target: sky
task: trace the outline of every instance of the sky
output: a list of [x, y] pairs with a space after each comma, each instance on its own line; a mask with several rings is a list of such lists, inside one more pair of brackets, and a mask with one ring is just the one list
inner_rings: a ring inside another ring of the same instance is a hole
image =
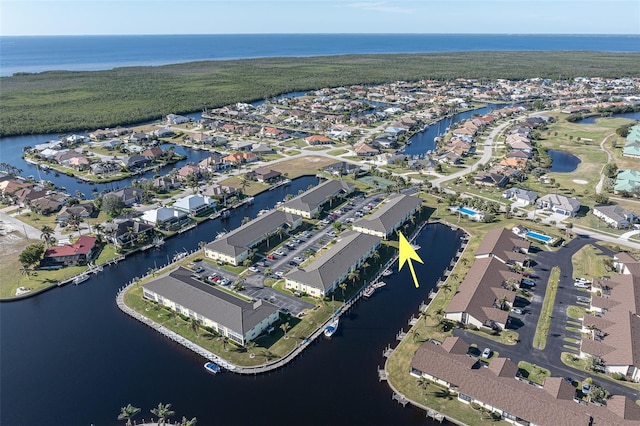
[[613, 0], [609, 1], [581, 0], [414, 0], [410, 1], [396, 0], [379, 1], [355, 0], [282, 0], [278, 1], [258, 0], [81, 0], [67, 1], [45, 0], [0, 0], [0, 35], [108, 35], [131, 34], [242, 34], [287, 33], [391, 33], [524, 34], [640, 34], [640, 0]]

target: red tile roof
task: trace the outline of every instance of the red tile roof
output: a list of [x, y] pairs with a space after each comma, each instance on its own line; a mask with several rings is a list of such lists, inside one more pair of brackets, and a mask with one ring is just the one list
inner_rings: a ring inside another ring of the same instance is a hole
[[70, 245], [57, 246], [51, 247], [46, 250], [44, 257], [57, 257], [78, 255], [82, 254], [86, 255], [93, 249], [95, 245], [97, 240], [95, 237], [85, 236], [80, 236], [74, 244]]

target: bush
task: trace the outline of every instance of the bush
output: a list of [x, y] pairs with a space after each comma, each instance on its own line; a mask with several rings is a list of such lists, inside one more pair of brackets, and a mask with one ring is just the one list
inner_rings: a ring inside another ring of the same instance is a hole
[[623, 374], [616, 373], [612, 373], [611, 376], [614, 380], [618, 380], [623, 381], [625, 380], [625, 376], [621, 375]]

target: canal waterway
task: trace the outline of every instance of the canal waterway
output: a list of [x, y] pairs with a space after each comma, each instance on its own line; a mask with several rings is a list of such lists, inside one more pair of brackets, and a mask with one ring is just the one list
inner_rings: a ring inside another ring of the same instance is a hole
[[459, 233], [441, 225], [428, 225], [417, 240], [425, 265], [415, 267], [422, 287], [415, 289], [406, 269], [386, 278], [388, 284], [368, 300], [361, 301], [342, 319], [339, 331], [330, 341], [320, 339], [289, 366], [266, 375], [247, 377], [224, 373], [213, 377], [204, 371], [202, 358], [167, 339], [121, 312], [115, 304], [116, 290], [134, 277], [143, 275], [151, 268], [162, 265], [177, 252], [196, 249], [198, 242], [212, 240], [219, 231], [238, 227], [243, 217], [255, 217], [260, 210], [274, 206], [277, 201], [317, 183], [315, 176], [295, 179], [290, 185], [259, 194], [252, 205], [239, 208], [227, 221], [211, 220], [184, 234], [168, 239], [161, 249], [135, 254], [79, 286], [69, 285], [26, 300], [0, 304], [0, 384], [0, 425], [114, 425], [121, 406], [131, 403], [143, 409], [137, 421], [151, 418], [149, 410], [160, 402], [171, 403], [179, 416], [197, 417], [199, 424], [261, 425], [299, 424], [312, 425], [340, 424], [351, 425], [426, 424], [423, 411], [408, 407], [404, 408], [391, 400], [391, 392], [386, 384], [378, 382], [376, 368], [383, 365], [382, 350], [389, 343], [395, 344], [395, 334], [403, 327], [407, 330], [407, 321], [427, 295], [460, 245]]
[[436, 137], [442, 137], [455, 124], [466, 120], [476, 115], [483, 115], [488, 113], [492, 110], [509, 107], [520, 104], [498, 104], [488, 103], [484, 107], [454, 114], [449, 117], [446, 117], [432, 124], [425, 129], [417, 133], [410, 138], [411, 144], [405, 147], [405, 154], [412, 156], [422, 156], [431, 151], [435, 151], [436, 146], [434, 141]]

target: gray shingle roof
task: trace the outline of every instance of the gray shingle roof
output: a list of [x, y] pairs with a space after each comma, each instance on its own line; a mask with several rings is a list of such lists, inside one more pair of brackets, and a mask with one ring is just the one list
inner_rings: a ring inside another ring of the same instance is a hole
[[291, 227], [294, 222], [300, 219], [300, 216], [280, 211], [271, 211], [226, 234], [220, 238], [206, 245], [206, 249], [232, 256], [234, 257], [250, 248], [249, 246], [260, 237], [274, 232], [279, 227]]
[[353, 191], [354, 186], [346, 182], [331, 180], [327, 180], [314, 188], [284, 203], [283, 207], [301, 211], [311, 212], [327, 201], [330, 196], [334, 196], [343, 192], [348, 193]]
[[339, 241], [326, 252], [303, 269], [295, 269], [285, 275], [285, 278], [311, 286], [325, 291], [330, 289], [335, 280], [349, 270], [362, 255], [378, 245], [381, 241], [379, 237], [374, 236], [351, 231], [341, 234]]
[[180, 268], [168, 274], [142, 286], [176, 303], [216, 322], [239, 334], [244, 335], [262, 321], [276, 311], [277, 307], [265, 301], [259, 300], [252, 303], [241, 299], [203, 283], [190, 277], [191, 271], [184, 268]]
[[402, 194], [394, 194], [389, 196], [385, 204], [367, 218], [363, 218], [354, 222], [352, 226], [368, 229], [385, 233], [387, 235], [394, 231], [398, 222], [406, 216], [408, 212], [415, 212], [422, 203], [421, 198], [409, 196]]

